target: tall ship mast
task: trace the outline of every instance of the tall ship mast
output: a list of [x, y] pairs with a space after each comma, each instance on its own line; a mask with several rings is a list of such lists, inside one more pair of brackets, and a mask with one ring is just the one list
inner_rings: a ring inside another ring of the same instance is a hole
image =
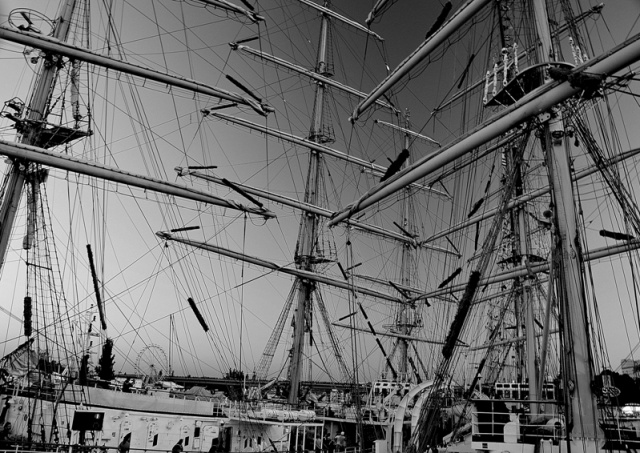
[[[320, 305], [324, 303], [321, 297], [312, 297], [317, 288], [315, 283], [297, 278], [294, 284], [297, 289], [295, 308], [293, 342], [289, 370], [290, 391], [288, 401], [293, 404], [299, 402], [300, 385], [302, 378], [304, 351], [305, 345], [312, 341], [314, 310], [314, 306], [320, 306], [318, 312], [327, 310]], [[320, 247], [319, 216], [308, 213], [302, 217], [295, 255], [295, 259], [297, 268], [311, 272], [315, 271], [316, 263], [325, 258]], [[331, 143], [331, 125], [325, 123], [324, 110], [325, 95], [323, 83], [317, 83], [315, 99], [309, 138], [313, 143], [324, 144]], [[322, 156], [318, 153], [310, 152], [309, 157], [309, 165], [305, 193], [303, 201], [308, 204], [318, 206], [325, 193], [321, 185], [322, 181]], [[316, 73], [325, 77], [331, 77], [331, 65], [328, 60], [329, 34], [329, 17], [323, 14], [316, 64]], [[330, 7], [330, 2], [326, 1], [324, 7]]]

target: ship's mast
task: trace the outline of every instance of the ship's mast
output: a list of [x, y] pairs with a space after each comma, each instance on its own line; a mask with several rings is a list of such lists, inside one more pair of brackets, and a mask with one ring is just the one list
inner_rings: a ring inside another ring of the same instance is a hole
[[[534, 328], [534, 304], [532, 292], [532, 282], [530, 274], [516, 278], [515, 287], [518, 297], [514, 298], [515, 328], [515, 338], [525, 337], [524, 345], [515, 344], [518, 360], [517, 366], [518, 382], [523, 382], [523, 375], [527, 375], [529, 394], [531, 399], [530, 408], [531, 413], [534, 414], [538, 412], [536, 401], [540, 400], [538, 381], [535, 377], [537, 372], [536, 365], [535, 333]], [[516, 239], [513, 251], [518, 264], [522, 266], [528, 266], [528, 262], [531, 252], [530, 233], [526, 219], [525, 207], [521, 206], [513, 211], [511, 220]], [[522, 196], [524, 191], [523, 164], [511, 158], [512, 164], [511, 170], [515, 172], [515, 185], [514, 190], [516, 198]]]
[[[400, 280], [404, 286], [411, 286], [411, 256], [408, 244], [405, 243], [402, 248], [401, 265], [401, 273]], [[399, 349], [399, 357], [398, 370], [400, 375], [400, 379], [406, 381], [408, 377], [408, 341], [405, 339], [398, 339]], [[403, 223], [403, 227], [407, 232], [412, 232], [412, 224], [410, 216], [411, 191], [411, 187], [407, 186], [404, 191], [402, 203]], [[411, 328], [409, 314], [410, 306], [403, 304], [399, 308], [400, 312], [397, 321], [400, 333], [407, 335], [411, 335]], [[409, 149], [409, 136], [405, 133], [404, 140], [404, 149]], [[406, 113], [405, 122], [405, 127], [410, 130], [408, 115]], [[410, 153], [404, 167], [410, 165], [411, 161]]]
[[[306, 330], [311, 329], [313, 306], [312, 294], [317, 287], [313, 281], [298, 278], [296, 282], [297, 288], [297, 300], [294, 318], [294, 329], [289, 371], [290, 389], [288, 400], [290, 404], [297, 404], [299, 396], [299, 389], [302, 372], [302, 363]], [[302, 217], [296, 250], [295, 262], [298, 269], [314, 272], [316, 248], [318, 235], [319, 218], [315, 213], [307, 212]], [[304, 202], [313, 205], [318, 205], [322, 162], [322, 157], [320, 153], [311, 150], [310, 154]], [[314, 111], [309, 139], [316, 143], [325, 143], [330, 140], [325, 131], [323, 115], [325, 88], [322, 83], [318, 83], [316, 87]], [[321, 33], [316, 66], [316, 72], [325, 76], [329, 75], [327, 56], [329, 17], [323, 13], [321, 24]], [[331, 2], [325, 1], [325, 7], [329, 7]]]
[[582, 252], [579, 246], [579, 238], [568, 154], [569, 143], [565, 133], [562, 118], [556, 117], [551, 119], [551, 123], [545, 136], [548, 152], [547, 160], [552, 176], [554, 210], [557, 217], [557, 239], [561, 256], [561, 263], [558, 293], [562, 301], [563, 339], [565, 347], [563, 352], [564, 362], [562, 370], [568, 399], [569, 410], [567, 424], [572, 430], [573, 440], [595, 439], [598, 431], [597, 424], [596, 404], [591, 388], [593, 378], [586, 312], [586, 306], [581, 269]]
[[[395, 319], [395, 329], [402, 335], [409, 337], [416, 326], [415, 310], [410, 304], [400, 304]], [[406, 338], [398, 338], [394, 349], [397, 353], [397, 358], [398, 374], [397, 379], [401, 381], [411, 381], [409, 366], [410, 362], [409, 357], [409, 340]], [[412, 216], [412, 194], [413, 188], [409, 184], [403, 191], [401, 206], [402, 218], [402, 228], [408, 233], [413, 234], [414, 224]], [[411, 287], [412, 283], [412, 258], [411, 245], [404, 242], [401, 253], [400, 280], [404, 287]], [[411, 137], [408, 133], [404, 133], [403, 148], [410, 151], [410, 141]], [[406, 112], [404, 120], [404, 129], [410, 130], [409, 112]], [[405, 168], [412, 163], [411, 153], [402, 167]]]
[[[545, 126], [542, 144], [547, 153], [547, 163], [551, 175], [552, 197], [556, 219], [558, 250], [560, 254], [560, 265], [557, 294], [563, 302], [561, 308], [563, 327], [563, 338], [565, 348], [563, 352], [564, 361], [562, 370], [568, 401], [567, 425], [575, 445], [580, 446], [599, 437], [595, 401], [591, 388], [593, 378], [586, 312], [586, 303], [581, 270], [582, 253], [579, 246], [580, 240], [578, 230], [569, 160], [569, 143], [560, 109], [552, 108], [550, 117]], [[538, 33], [541, 42], [540, 53], [541, 61], [548, 61], [554, 54], [551, 43], [548, 19], [544, 0], [533, 1]]]
[[[44, 173], [37, 170], [39, 166], [17, 158], [11, 160], [10, 168], [5, 176], [7, 182], [5, 195], [0, 205], [0, 267], [1, 271], [6, 260], [6, 256], [17, 211], [25, 184], [29, 183], [36, 187], [43, 181]], [[58, 57], [53, 54], [48, 54], [42, 59], [33, 92], [26, 109], [25, 124], [29, 124], [26, 130], [21, 132], [20, 143], [28, 145], [37, 145], [42, 123], [46, 120], [48, 104], [53, 92], [54, 83], [61, 65]], [[71, 19], [75, 8], [76, 0], [67, 0], [62, 4], [52, 38], [62, 42], [66, 41], [69, 33]]]

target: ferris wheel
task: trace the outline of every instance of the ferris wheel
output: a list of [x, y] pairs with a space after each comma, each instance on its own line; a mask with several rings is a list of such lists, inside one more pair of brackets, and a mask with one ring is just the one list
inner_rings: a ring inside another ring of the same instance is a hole
[[169, 365], [166, 353], [163, 348], [156, 344], [151, 344], [144, 347], [138, 354], [135, 364], [136, 372], [144, 379], [152, 384], [162, 379], [170, 373]]

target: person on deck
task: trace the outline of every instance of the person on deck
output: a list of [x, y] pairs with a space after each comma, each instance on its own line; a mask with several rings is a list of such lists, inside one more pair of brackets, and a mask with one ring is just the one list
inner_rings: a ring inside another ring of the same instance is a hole
[[172, 451], [172, 453], [182, 453], [183, 451], [183, 440], [181, 439], [173, 446]]
[[335, 440], [336, 447], [338, 452], [344, 452], [346, 447], [346, 438], [343, 431], [340, 434], [336, 435]]

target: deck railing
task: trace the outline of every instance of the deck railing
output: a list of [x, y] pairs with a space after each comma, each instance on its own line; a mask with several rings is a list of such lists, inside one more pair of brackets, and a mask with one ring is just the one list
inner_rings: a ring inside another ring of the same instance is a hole
[[477, 411], [472, 413], [472, 441], [483, 442], [535, 443], [542, 439], [559, 440], [566, 436], [564, 420], [562, 416], [556, 416], [548, 414], [534, 415], [521, 413], [490, 411]]

